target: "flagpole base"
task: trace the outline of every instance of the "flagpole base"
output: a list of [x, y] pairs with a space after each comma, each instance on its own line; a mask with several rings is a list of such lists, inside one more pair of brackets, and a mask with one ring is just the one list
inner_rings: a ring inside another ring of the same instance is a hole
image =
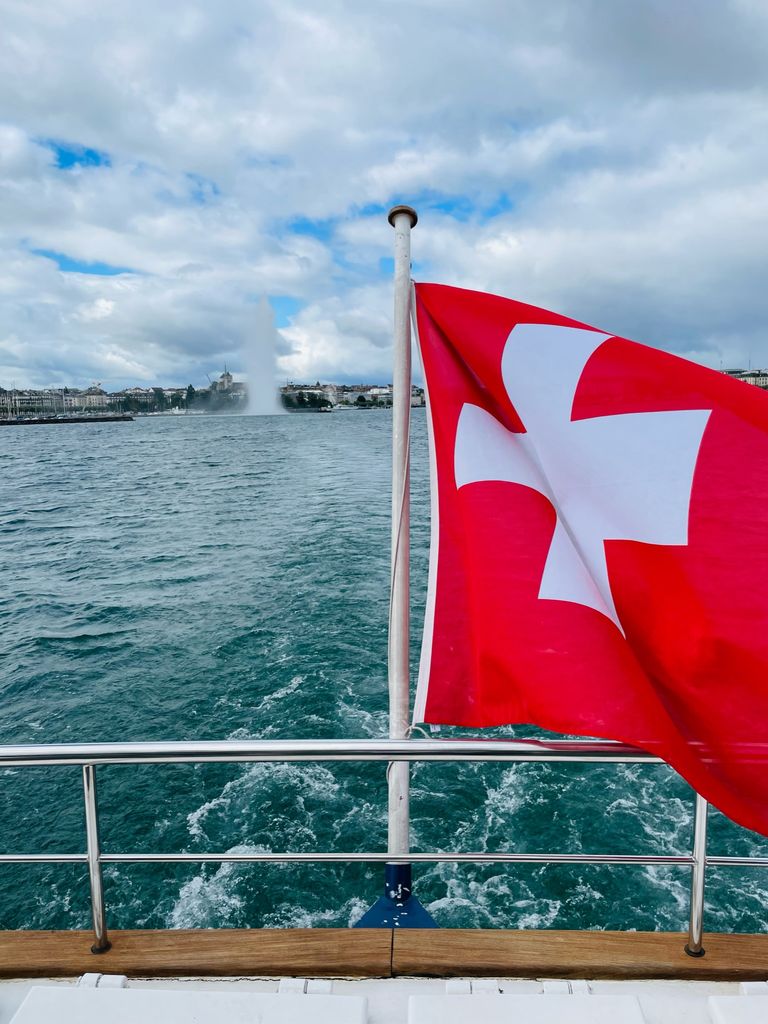
[[412, 864], [389, 863], [385, 865], [385, 892], [353, 927], [359, 928], [438, 928], [437, 924], [412, 891]]

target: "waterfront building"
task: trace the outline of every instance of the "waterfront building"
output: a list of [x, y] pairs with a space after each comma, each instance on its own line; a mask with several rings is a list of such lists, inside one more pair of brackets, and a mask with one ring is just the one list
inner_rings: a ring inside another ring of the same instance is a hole
[[388, 385], [384, 386], [373, 386], [368, 389], [367, 397], [386, 404], [391, 404], [393, 392], [392, 385]]
[[63, 388], [33, 389], [12, 389], [8, 390], [0, 388], [0, 418], [12, 418], [20, 416], [57, 416], [80, 409], [81, 391]]
[[153, 388], [130, 387], [114, 393], [110, 395], [110, 404], [131, 409], [148, 409], [155, 404], [156, 398]]
[[103, 410], [110, 404], [108, 395], [97, 382], [92, 385], [79, 395], [79, 403], [81, 408], [85, 410]]
[[761, 388], [768, 389], [768, 369], [747, 369], [725, 369], [724, 373], [734, 378]]
[[210, 386], [210, 390], [214, 392], [228, 392], [232, 390], [234, 381], [233, 375], [229, 372], [225, 366], [224, 370], [217, 381], [213, 381]]

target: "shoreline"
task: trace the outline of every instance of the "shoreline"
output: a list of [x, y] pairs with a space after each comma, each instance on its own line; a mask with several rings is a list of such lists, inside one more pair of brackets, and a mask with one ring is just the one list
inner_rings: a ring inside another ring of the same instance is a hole
[[76, 423], [90, 423], [121, 422], [134, 421], [134, 416], [127, 414], [117, 414], [113, 415], [71, 416], [6, 419], [0, 419], [0, 426], [46, 425]]

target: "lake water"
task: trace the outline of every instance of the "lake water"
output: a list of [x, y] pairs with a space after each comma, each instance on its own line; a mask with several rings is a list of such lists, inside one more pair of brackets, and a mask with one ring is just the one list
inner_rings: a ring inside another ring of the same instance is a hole
[[[390, 414], [355, 410], [323, 416], [145, 418], [128, 423], [5, 428], [0, 435], [0, 743], [261, 737], [366, 737], [386, 735], [386, 634], [389, 564]], [[99, 769], [102, 845], [107, 852], [282, 849], [354, 851], [386, 848], [386, 796], [384, 765], [112, 766]], [[691, 849], [692, 803], [690, 788], [665, 767], [425, 764], [413, 770], [412, 812], [414, 849], [680, 853]], [[380, 895], [383, 868], [376, 865], [125, 866], [104, 870], [110, 927], [345, 926]], [[442, 865], [417, 867], [417, 894], [443, 926], [683, 929], [687, 920], [689, 871], [678, 868]], [[0, 852], [76, 852], [85, 848], [79, 768], [0, 771]], [[0, 929], [89, 927], [87, 876], [80, 866], [0, 866]], [[767, 928], [768, 873], [756, 869], [709, 873], [706, 924], [708, 929], [758, 931]], [[414, 669], [426, 582], [428, 522], [426, 428], [423, 410], [414, 410], [413, 450]], [[768, 843], [711, 814], [712, 852], [767, 855]]]

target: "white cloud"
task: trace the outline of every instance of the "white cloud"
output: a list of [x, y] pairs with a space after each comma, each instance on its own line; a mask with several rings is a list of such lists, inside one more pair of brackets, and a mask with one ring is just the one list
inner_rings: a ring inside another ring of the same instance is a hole
[[[395, 0], [386, 4], [332, 0], [228, 0], [224, 3], [72, 0], [4, 1], [0, 64], [0, 383], [81, 383], [89, 379], [199, 383], [248, 341], [257, 295], [290, 296], [301, 308], [284, 329], [280, 371], [294, 377], [388, 378], [390, 297], [385, 276], [392, 234], [380, 209], [393, 201], [418, 201], [422, 216], [414, 237], [414, 255], [423, 277], [515, 295], [714, 363], [768, 362], [763, 248], [768, 216], [765, 47], [768, 39], [765, 5], [752, 0], [694, 2], [570, 0]], [[59, 167], [48, 139], [109, 154], [107, 165]], [[104, 263], [132, 271], [118, 276], [65, 272], [36, 251], [56, 253], [90, 270]]]
[[96, 298], [93, 302], [82, 304], [75, 312], [75, 317], [85, 322], [103, 319], [112, 315], [115, 305], [115, 301], [111, 299], [102, 298]]
[[344, 382], [390, 379], [391, 352], [389, 348], [391, 333], [389, 310], [391, 303], [390, 289], [384, 284], [373, 286], [349, 289], [344, 296], [333, 296], [314, 304], [296, 316], [292, 325], [281, 332], [291, 349], [277, 360], [283, 376], [293, 380], [334, 379]]

